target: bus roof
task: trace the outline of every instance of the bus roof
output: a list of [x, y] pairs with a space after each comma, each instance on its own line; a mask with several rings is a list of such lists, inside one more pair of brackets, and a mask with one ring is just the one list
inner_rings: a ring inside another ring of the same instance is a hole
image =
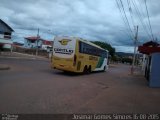
[[78, 39], [78, 40], [86, 43], [96, 47], [100, 49], [104, 50], [108, 52], [109, 51], [105, 49], [100, 47], [100, 46], [97, 45], [89, 41], [79, 37], [67, 36], [56, 36], [62, 38], [66, 38], [70, 39], [68, 38], [72, 39], [75, 38], [73, 39]]

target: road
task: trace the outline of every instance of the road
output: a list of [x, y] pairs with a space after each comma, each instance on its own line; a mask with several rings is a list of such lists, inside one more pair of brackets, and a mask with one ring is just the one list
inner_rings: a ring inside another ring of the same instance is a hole
[[45, 59], [40, 59], [18, 58], [14, 58], [0, 57], [0, 64], [6, 64], [10, 66], [10, 70], [0, 70], [0, 113], [43, 113], [47, 114], [52, 113], [112, 113], [156, 113], [160, 111], [160, 88], [149, 88], [147, 82], [142, 75], [130, 75], [130, 66], [120, 64], [111, 66], [107, 72], [94, 73], [87, 75], [77, 75], [65, 73], [60, 71], [51, 69], [49, 60]]

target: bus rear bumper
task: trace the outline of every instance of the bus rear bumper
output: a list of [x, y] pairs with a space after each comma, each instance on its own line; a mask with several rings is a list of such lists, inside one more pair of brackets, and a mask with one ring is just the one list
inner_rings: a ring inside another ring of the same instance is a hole
[[73, 65], [72, 67], [67, 65], [53, 65], [52, 68], [55, 69], [62, 70], [63, 71], [76, 72], [75, 69], [75, 67]]

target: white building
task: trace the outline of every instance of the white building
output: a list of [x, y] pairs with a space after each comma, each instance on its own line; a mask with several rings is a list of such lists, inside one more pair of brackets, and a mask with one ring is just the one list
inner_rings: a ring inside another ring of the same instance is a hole
[[37, 48], [41, 47], [42, 43], [42, 41], [40, 37], [25, 37], [24, 40], [24, 47], [27, 48], [36, 48], [39, 47]]
[[3, 49], [3, 48], [7, 49], [11, 49], [13, 42], [11, 38], [12, 32], [14, 32], [14, 30], [8, 25], [3, 21], [0, 19], [0, 48]]
[[39, 37], [25, 37], [24, 46], [26, 48], [37, 48], [38, 46], [39, 49], [46, 50], [50, 49], [52, 47], [53, 41], [45, 40]]

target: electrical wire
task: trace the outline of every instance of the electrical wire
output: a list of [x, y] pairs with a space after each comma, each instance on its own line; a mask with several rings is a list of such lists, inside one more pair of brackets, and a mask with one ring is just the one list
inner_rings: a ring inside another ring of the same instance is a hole
[[119, 2], [121, 1], [118, 2], [118, 0], [116, 0], [116, 3], [118, 8], [120, 12], [120, 14], [124, 23], [124, 24], [128, 30], [126, 31], [126, 35], [133, 40], [134, 39], [131, 33], [129, 33], [130, 29], [128, 28], [131, 28], [126, 25], [128, 25], [126, 20], [123, 14], [123, 10], [122, 12]]
[[[124, 23], [124, 25], [127, 25], [124, 17], [119, 4], [117, 0], [116, 1], [117, 5], [120, 12], [121, 17]], [[126, 32], [129, 37], [131, 37], [129, 33], [128, 32], [127, 30]], [[128, 26], [126, 26], [127, 28], [128, 30]]]
[[146, 0], [145, 1], [145, 5], [147, 13], [147, 16], [148, 20], [151, 33], [152, 37], [153, 41], [154, 39], [154, 38], [151, 25], [150, 20], [148, 9], [147, 5]]
[[135, 24], [133, 17], [132, 8], [130, 2], [130, 0], [127, 0], [128, 7], [131, 18], [133, 26], [134, 28]]
[[126, 14], [123, 4], [122, 0], [120, 0], [120, 1], [122, 8], [124, 14], [127, 22], [127, 24], [132, 35], [133, 37], [134, 35], [131, 28]]
[[151, 34], [149, 33], [146, 25], [143, 21], [142, 16], [140, 12], [138, 7], [137, 6], [136, 2], [133, 0], [131, 0], [133, 5], [134, 6], [138, 17], [140, 22], [141, 23], [144, 30], [147, 34], [150, 40], [150, 38], [152, 38]]

